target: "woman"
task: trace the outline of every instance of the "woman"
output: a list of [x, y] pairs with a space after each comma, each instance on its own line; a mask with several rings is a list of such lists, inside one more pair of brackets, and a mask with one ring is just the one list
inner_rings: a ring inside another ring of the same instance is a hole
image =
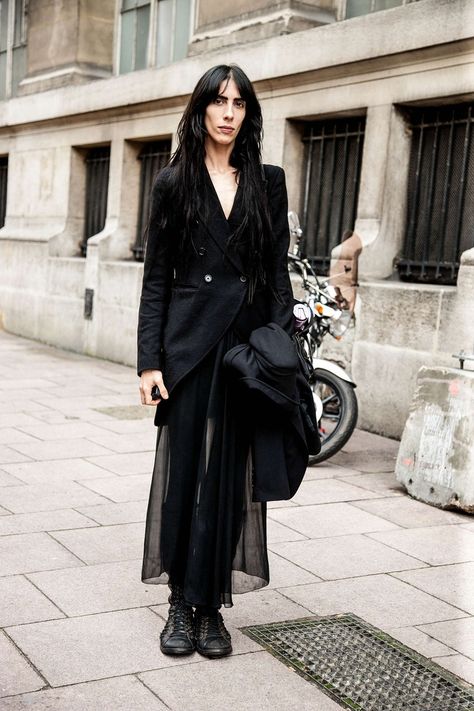
[[186, 654], [196, 650], [208, 657], [224, 656], [232, 651], [231, 641], [219, 608], [233, 606], [232, 594], [255, 590], [270, 582], [266, 545], [266, 503], [252, 500], [252, 418], [245, 406], [245, 398], [221, 364], [226, 351], [240, 343], [246, 343], [252, 330], [273, 321], [291, 334], [293, 326], [293, 300], [287, 265], [288, 235], [286, 182], [282, 168], [261, 164], [262, 113], [249, 77], [236, 65], [219, 65], [208, 70], [198, 81], [178, 127], [178, 146], [168, 166], [159, 173], [153, 184], [138, 329], [138, 371], [142, 404], [157, 405], [154, 423], [158, 426], [155, 462], [147, 512], [142, 575], [143, 583], [168, 583], [171, 589], [169, 615], [161, 636], [161, 650], [168, 654]]

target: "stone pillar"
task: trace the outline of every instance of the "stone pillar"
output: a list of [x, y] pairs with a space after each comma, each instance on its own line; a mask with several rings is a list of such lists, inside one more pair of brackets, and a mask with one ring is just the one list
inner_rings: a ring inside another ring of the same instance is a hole
[[39, 0], [30, 0], [28, 8], [27, 55], [27, 72], [18, 89], [19, 96], [62, 86], [82, 84], [92, 80], [110, 76], [112, 71], [115, 6], [115, 0]]
[[368, 108], [357, 218], [355, 229], [364, 244], [360, 260], [360, 276], [364, 279], [382, 279], [392, 276], [394, 258], [399, 254], [403, 243], [406, 205], [406, 193], [409, 162], [410, 138], [403, 116], [392, 105], [383, 105]]

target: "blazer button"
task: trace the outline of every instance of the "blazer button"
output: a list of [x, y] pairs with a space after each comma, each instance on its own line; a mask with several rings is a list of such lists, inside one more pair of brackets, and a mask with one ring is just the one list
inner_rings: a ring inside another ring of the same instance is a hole
[[211, 282], [212, 280], [212, 276], [211, 274], [207, 274], [204, 276], [204, 280], [207, 282]]
[[205, 255], [207, 251], [205, 247], [202, 246], [198, 248], [198, 253], [200, 256], [204, 256]]
[[240, 277], [240, 281], [244, 283], [247, 281], [247, 277], [245, 275], [241, 275]]

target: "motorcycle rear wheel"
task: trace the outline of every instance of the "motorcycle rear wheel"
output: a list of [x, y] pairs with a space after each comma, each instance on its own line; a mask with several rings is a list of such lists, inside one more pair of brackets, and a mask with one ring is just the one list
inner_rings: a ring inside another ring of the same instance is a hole
[[310, 455], [308, 465], [312, 466], [328, 459], [342, 449], [351, 436], [357, 424], [358, 412], [358, 403], [354, 388], [351, 384], [327, 370], [315, 369], [311, 381], [311, 386], [315, 395], [319, 396], [323, 404], [323, 414], [318, 424], [321, 438], [321, 451], [316, 455]]

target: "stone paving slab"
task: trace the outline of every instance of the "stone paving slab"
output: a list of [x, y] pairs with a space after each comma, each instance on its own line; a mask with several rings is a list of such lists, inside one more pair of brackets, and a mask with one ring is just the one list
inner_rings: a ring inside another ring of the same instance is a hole
[[433, 526], [426, 528], [370, 533], [369, 536], [391, 547], [403, 552], [408, 553], [432, 565], [441, 565], [451, 563], [474, 561], [474, 533], [458, 526]]
[[407, 571], [400, 573], [394, 573], [393, 575], [417, 588], [437, 597], [469, 613], [474, 615], [474, 562], [463, 563], [436, 567], [425, 568], [421, 570]]
[[72, 509], [57, 509], [59, 510], [45, 511], [22, 514], [11, 514], [4, 518], [0, 519], [0, 536], [6, 535], [44, 531], [51, 531], [67, 529], [75, 529], [94, 526], [95, 521]]
[[[0, 627], [59, 618], [66, 616], [62, 611], [23, 575], [14, 575], [0, 578]], [[65, 571], [58, 571], [64, 575]]]
[[0, 666], [0, 697], [9, 696], [39, 689], [44, 687], [45, 683], [39, 674], [36, 673], [27, 660], [7, 636], [4, 632], [0, 631], [0, 658], [2, 662]]
[[119, 711], [164, 711], [169, 707], [164, 705], [153, 692], [148, 689], [141, 681], [134, 676], [123, 676], [98, 681], [82, 683], [67, 687], [50, 689], [2, 699], [2, 711], [53, 711], [95, 711], [101, 709]]
[[100, 505], [81, 507], [76, 508], [79, 513], [83, 514], [96, 523], [104, 525], [145, 521], [146, 515], [147, 501], [135, 501], [119, 503], [109, 503]]
[[147, 500], [150, 488], [150, 473], [139, 475], [132, 475], [125, 477], [120, 477], [116, 475], [101, 477], [97, 479], [89, 479], [83, 482], [84, 487], [114, 502], [123, 502]]
[[376, 493], [372, 493], [360, 487], [334, 479], [318, 480], [303, 481], [293, 499], [297, 503], [301, 505], [325, 503], [359, 500], [379, 497]]
[[45, 460], [15, 464], [7, 464], [3, 466], [4, 470], [17, 478], [21, 483], [46, 485], [57, 484], [64, 484], [69, 481], [81, 481], [87, 479], [99, 478], [104, 475], [104, 470], [100, 467], [84, 459], [68, 459]]
[[113, 563], [106, 563], [32, 574], [28, 574], [27, 578], [66, 614], [70, 617], [158, 604], [167, 602], [169, 591], [166, 585], [144, 585], [140, 579], [142, 559]]
[[460, 514], [440, 509], [412, 499], [407, 496], [402, 496], [395, 498], [388, 498], [359, 502], [354, 502], [352, 505], [396, 524], [401, 527], [412, 528], [441, 525], [454, 524], [461, 524], [465, 521], [469, 521], [470, 517], [466, 514]]
[[397, 526], [381, 517], [364, 512], [348, 503], [333, 503], [331, 504], [307, 505], [300, 509], [281, 509], [269, 512], [269, 519], [280, 523], [291, 528], [309, 538], [322, 538], [334, 536], [377, 531], [397, 528]]
[[121, 561], [135, 559], [143, 554], [144, 523], [139, 523], [99, 526], [91, 528], [66, 531], [58, 531], [51, 533], [53, 537], [80, 559], [89, 565], [105, 562]]
[[[6, 631], [20, 649], [41, 672], [51, 686], [59, 686], [183, 664], [183, 659], [162, 654], [159, 647], [159, 634], [163, 625], [162, 619], [147, 607], [97, 614], [10, 627]], [[255, 650], [259, 645], [243, 635], [235, 637], [235, 655]], [[196, 653], [186, 659], [186, 664], [200, 664], [204, 658]]]
[[55, 483], [47, 486], [40, 484], [4, 487], [0, 489], [0, 505], [14, 513], [23, 513], [52, 510], [105, 503], [109, 502], [106, 498], [74, 482], [66, 482], [62, 485]]
[[191, 666], [186, 665], [158, 671], [139, 674], [139, 678], [158, 694], [172, 711], [220, 711], [227, 709], [234, 711], [248, 711], [253, 708], [262, 711], [273, 711], [277, 709], [289, 711], [338, 711], [341, 707], [318, 690], [314, 685], [310, 684], [265, 652], [259, 652], [251, 654], [242, 655], [235, 659], [228, 658], [220, 661], [217, 666], [212, 660]]
[[420, 626], [420, 629], [436, 639], [449, 646], [474, 661], [474, 616], [453, 620], [449, 622], [436, 622]]
[[434, 661], [441, 666], [447, 669], [458, 676], [462, 679], [474, 685], [474, 661], [462, 655], [450, 655], [448, 656], [433, 657], [433, 662]]
[[13, 535], [0, 536], [0, 558], [1, 562], [0, 575], [4, 576], [50, 569], [57, 569], [80, 565], [82, 561], [76, 556], [55, 540], [47, 533], [41, 532]]
[[[327, 615], [352, 612], [372, 624], [386, 630], [397, 627], [418, 625], [439, 620], [450, 620], [446, 624], [447, 630], [455, 619], [465, 617], [465, 612], [388, 575], [371, 575], [346, 580], [328, 581], [301, 586], [280, 588], [280, 592], [292, 600], [306, 607], [312, 612], [318, 615]], [[444, 639], [436, 638], [451, 647]]]
[[93, 457], [88, 457], [87, 461], [95, 464], [105, 470], [120, 476], [126, 476], [138, 474], [151, 474], [153, 469], [154, 457], [154, 453], [146, 452], [119, 454], [111, 454], [107, 456]]
[[423, 567], [425, 563], [413, 557], [406, 555], [362, 535], [355, 534], [285, 543], [275, 543], [269, 544], [269, 548], [283, 557], [298, 564], [305, 569], [326, 580], [368, 575]]

